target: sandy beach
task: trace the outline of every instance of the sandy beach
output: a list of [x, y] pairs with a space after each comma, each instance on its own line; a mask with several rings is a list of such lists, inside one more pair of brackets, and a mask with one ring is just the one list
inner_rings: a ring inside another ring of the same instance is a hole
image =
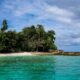
[[31, 56], [44, 55], [54, 55], [52, 53], [46, 52], [20, 52], [16, 53], [3, 53], [5, 54], [1, 53], [0, 56], [0, 57], [11, 56]]
[[5, 54], [1, 53], [0, 52], [0, 57], [15, 56], [32, 56], [45, 55], [63, 55], [66, 56], [64, 55], [71, 56], [80, 56], [80, 52], [68, 52], [60, 53], [56, 53], [44, 52], [18, 52], [16, 53], [3, 53]]
[[7, 56], [30, 56], [34, 55], [30, 52], [23, 52], [19, 53], [8, 53], [0, 54], [0, 57]]

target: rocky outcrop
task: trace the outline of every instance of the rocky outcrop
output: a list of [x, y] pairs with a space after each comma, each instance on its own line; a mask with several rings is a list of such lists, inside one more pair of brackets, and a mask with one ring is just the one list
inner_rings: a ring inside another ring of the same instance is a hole
[[54, 50], [49, 52], [55, 55], [60, 55], [64, 54], [64, 51], [62, 50]]
[[74, 56], [79, 56], [80, 54], [80, 52], [65, 52], [62, 50], [54, 50], [56, 51], [52, 51], [50, 52], [54, 55], [61, 55]]
[[75, 56], [79, 56], [80, 54], [80, 52], [64, 52], [64, 55], [68, 55]]

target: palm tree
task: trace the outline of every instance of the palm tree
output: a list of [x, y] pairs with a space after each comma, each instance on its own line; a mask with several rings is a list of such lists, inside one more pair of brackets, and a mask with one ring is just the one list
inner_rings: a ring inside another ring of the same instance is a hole
[[3, 20], [1, 31], [4, 32], [8, 29], [7, 20]]

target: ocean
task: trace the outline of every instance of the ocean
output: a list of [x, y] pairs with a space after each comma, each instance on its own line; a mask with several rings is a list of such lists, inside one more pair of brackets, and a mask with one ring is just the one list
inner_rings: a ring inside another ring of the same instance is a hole
[[14, 57], [0, 57], [0, 80], [80, 80], [80, 56], [49, 56], [45, 55], [47, 56], [22, 56], [22, 57], [20, 56], [16, 57], [18, 56]]

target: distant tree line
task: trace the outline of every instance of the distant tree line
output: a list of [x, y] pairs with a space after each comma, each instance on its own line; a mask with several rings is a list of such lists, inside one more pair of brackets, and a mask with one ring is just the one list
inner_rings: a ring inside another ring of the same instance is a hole
[[18, 32], [10, 30], [8, 30], [8, 25], [6, 20], [3, 20], [2, 26], [0, 30], [0, 52], [3, 53], [16, 52], [27, 51], [31, 52], [29, 51], [41, 51], [39, 52], [43, 51], [41, 52], [47, 52], [51, 49], [52, 50], [56, 50], [57, 48], [55, 44], [55, 32], [53, 30], [47, 31], [45, 31], [43, 26], [41, 25], [37, 25], [36, 27], [33, 25], [29, 27], [25, 27], [22, 31]]

